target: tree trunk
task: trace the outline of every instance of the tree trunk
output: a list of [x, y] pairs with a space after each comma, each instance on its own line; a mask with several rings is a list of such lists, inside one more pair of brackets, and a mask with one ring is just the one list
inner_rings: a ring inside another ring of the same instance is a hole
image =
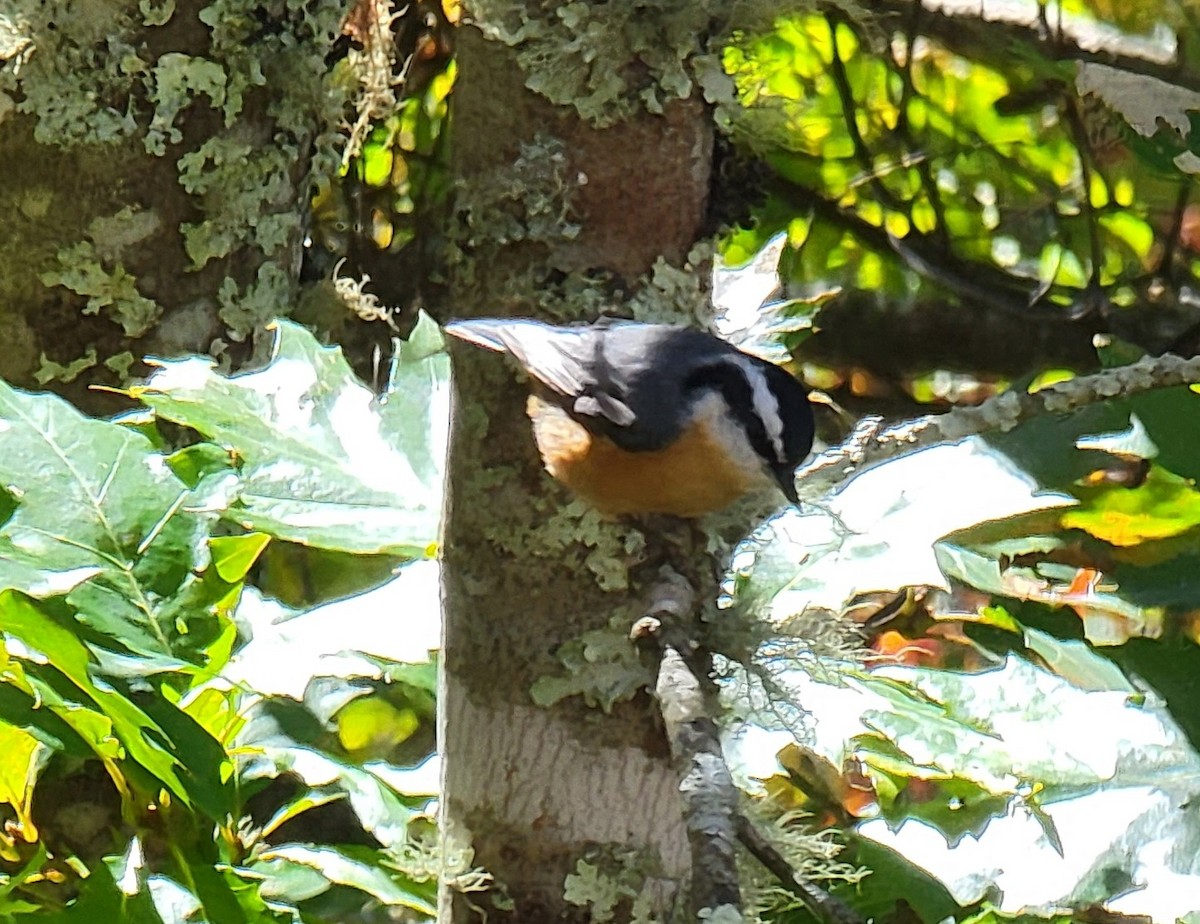
[[[444, 757], [443, 820], [449, 855], [468, 849], [511, 899], [511, 907], [488, 894], [445, 890], [442, 920], [474, 921], [473, 905], [486, 907], [489, 920], [591, 921], [592, 870], [613, 889], [614, 901], [665, 915], [690, 872], [675, 775], [644, 685], [648, 678], [626, 637], [648, 585], [672, 551], [664, 537], [633, 525], [604, 522], [570, 498], [542, 472], [524, 412], [526, 389], [503, 358], [465, 347], [455, 350], [457, 399], [450, 460], [450, 500], [444, 539], [445, 634], [440, 739]], [[446, 316], [535, 315], [562, 321], [594, 316], [599, 307], [681, 317], [707, 298], [708, 267], [692, 269], [684, 297], [650, 272], [660, 257], [681, 265], [701, 233], [711, 170], [712, 133], [707, 108], [694, 98], [667, 102], [662, 114], [638, 113], [604, 129], [587, 123], [572, 106], [557, 106], [528, 90], [514, 49], [468, 26], [461, 31], [453, 117], [454, 174], [459, 178], [457, 249]]]
[[6, 166], [0, 205], [8, 233], [0, 235], [0, 302], [6, 339], [0, 376], [20, 386], [53, 387], [93, 411], [113, 410], [114, 398], [88, 389], [91, 384], [122, 385], [129, 374], [144, 374], [141, 356], [213, 352], [237, 363], [249, 357], [254, 332], [294, 307], [310, 189], [308, 179], [316, 149], [333, 156], [345, 96], [327, 91], [325, 58], [344, 12], [341, 0], [258, 10], [231, 2], [107, 0], [86, 4], [51, 0], [17, 5], [21, 16], [0, 17], [6, 63], [0, 70], [0, 162]]

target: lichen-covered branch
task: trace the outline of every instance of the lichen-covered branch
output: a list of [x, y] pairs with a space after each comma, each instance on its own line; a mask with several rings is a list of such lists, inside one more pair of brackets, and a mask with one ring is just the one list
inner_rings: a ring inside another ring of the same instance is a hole
[[1065, 414], [1094, 403], [1156, 389], [1200, 382], [1200, 357], [1186, 358], [1167, 355], [1144, 358], [1135, 363], [1055, 384], [1035, 392], [1008, 391], [991, 398], [977, 406], [957, 408], [943, 415], [929, 415], [886, 428], [878, 417], [866, 417], [842, 444], [819, 455], [797, 473], [797, 488], [802, 501], [823, 498], [866, 469], [907, 452], [992, 431], [1008, 431], [1022, 423], [1045, 414]]
[[706, 711], [700, 682], [677, 647], [665, 645], [654, 694], [661, 705], [674, 762], [682, 772], [680, 791], [693, 862], [690, 901], [693, 912], [741, 905], [734, 845], [733, 814], [737, 799], [736, 789], [721, 751], [716, 724]]
[[786, 889], [794, 894], [814, 917], [824, 924], [864, 924], [864, 919], [853, 911], [850, 907], [826, 891], [804, 879], [789, 863], [786, 858], [755, 826], [751, 820], [739, 813], [736, 818], [738, 838], [744, 848], [781, 882]]
[[651, 649], [659, 661], [654, 695], [659, 704], [673, 763], [681, 778], [679, 787], [692, 864], [689, 904], [693, 919], [700, 920], [703, 912], [711, 918], [719, 909], [722, 918], [739, 919], [741, 899], [735, 849], [738, 793], [723, 755], [717, 725], [710, 713], [710, 698], [705, 695], [707, 655], [673, 622], [692, 611], [696, 592], [685, 581], [668, 578], [656, 588], [649, 615], [633, 628], [634, 639]]

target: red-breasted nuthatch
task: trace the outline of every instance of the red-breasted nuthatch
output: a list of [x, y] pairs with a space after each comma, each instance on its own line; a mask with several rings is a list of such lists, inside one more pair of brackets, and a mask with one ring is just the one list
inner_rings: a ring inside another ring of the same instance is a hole
[[812, 447], [814, 418], [804, 386], [785, 371], [708, 333], [683, 327], [629, 322], [604, 322], [584, 326], [558, 327], [527, 319], [482, 319], [451, 322], [445, 332], [487, 349], [512, 354], [536, 383], [526, 408], [546, 471], [606, 514], [661, 513], [692, 517], [721, 509], [767, 479], [774, 480], [792, 503], [797, 501], [793, 472]]

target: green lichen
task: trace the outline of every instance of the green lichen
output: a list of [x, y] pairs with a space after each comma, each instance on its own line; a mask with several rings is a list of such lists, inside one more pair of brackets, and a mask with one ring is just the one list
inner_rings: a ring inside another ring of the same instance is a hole
[[[488, 258], [491, 253], [518, 243], [543, 244], [551, 253], [575, 240], [583, 229], [574, 219], [573, 201], [582, 181], [570, 169], [567, 148], [561, 140], [541, 133], [522, 147], [513, 163], [471, 178], [458, 197], [458, 214], [462, 221], [450, 259], [457, 284], [465, 289], [488, 280], [488, 296], [502, 302], [510, 294], [519, 295], [530, 313], [551, 319], [574, 320], [612, 313], [614, 302], [614, 279], [602, 272], [572, 272], [556, 276], [552, 284], [546, 282], [546, 264], [534, 264], [498, 284]], [[647, 277], [632, 287], [635, 293], [622, 310], [638, 320], [707, 326], [712, 320], [710, 281], [713, 246], [708, 240], [697, 244], [680, 268], [660, 257]]]
[[628, 634], [635, 618], [623, 610], [613, 616], [606, 627], [587, 631], [577, 638], [562, 645], [556, 654], [564, 669], [559, 675], [539, 677], [530, 687], [530, 696], [536, 705], [548, 707], [573, 696], [581, 696], [588, 705], [610, 712], [616, 703], [629, 700], [653, 682], [653, 675], [642, 662]]
[[676, 267], [661, 257], [657, 259], [649, 274], [628, 304], [634, 319], [650, 323], [667, 323], [706, 327], [711, 324], [713, 317], [710, 283], [713, 248], [711, 241], [702, 241], [694, 246], [682, 267]]
[[65, 365], [49, 360], [45, 353], [40, 354], [40, 366], [34, 373], [34, 379], [38, 384], [43, 386], [52, 381], [71, 382], [83, 372], [97, 365], [98, 359], [96, 348], [92, 347], [88, 349], [87, 353]]
[[208, 217], [204, 221], [182, 225], [185, 249], [195, 269], [203, 268], [210, 260], [226, 256], [239, 246], [253, 244], [269, 257], [285, 246], [295, 229], [295, 214], [279, 209], [295, 193], [289, 171], [295, 154], [286, 148], [257, 146], [249, 142], [225, 136], [217, 136], [207, 140], [195, 151], [182, 155], [179, 160], [180, 182], [186, 191], [198, 197]]
[[558, 550], [554, 548], [566, 535], [588, 550], [584, 563], [602, 590], [609, 592], [621, 592], [629, 588], [629, 566], [642, 558], [646, 543], [645, 535], [633, 526], [602, 518], [598, 512], [578, 500], [568, 505], [548, 522], [543, 537], [552, 555]]
[[540, 133], [532, 141], [523, 143], [514, 162], [484, 175], [472, 178], [467, 194], [461, 197], [465, 232], [459, 242], [460, 248], [473, 249], [485, 243], [490, 247], [501, 247], [520, 242], [536, 242], [551, 245], [576, 239], [581, 229], [571, 218], [573, 192], [578, 188], [578, 180], [570, 176], [566, 145], [559, 139]]
[[697, 916], [699, 920], [708, 924], [744, 924], [745, 918], [737, 906], [726, 904], [714, 908], [701, 909]]
[[212, 56], [224, 62], [230, 75], [228, 93], [233, 97], [256, 87], [271, 87], [266, 110], [278, 129], [271, 142], [290, 151], [294, 161], [311, 157], [313, 171], [318, 175], [331, 172], [340, 164], [341, 125], [353, 88], [333, 80], [323, 58], [340, 32], [346, 9], [343, 0], [286, 0], [273, 6], [279, 24], [268, 30], [263, 28], [261, 0], [213, 0], [198, 15], [212, 32]]
[[[175, 158], [180, 185], [193, 198], [201, 218], [178, 227], [194, 270], [253, 246], [269, 261], [291, 268], [300, 233], [298, 218], [307, 186], [295, 165], [310, 162], [316, 170], [330, 170], [338, 161], [338, 131], [348, 96], [330, 82], [323, 56], [337, 35], [345, 10], [342, 0], [279, 0], [265, 7], [260, 0], [214, 0], [189, 13], [208, 28], [198, 33], [194, 18], [185, 23], [175, 0], [0, 0], [0, 99], [0, 120], [11, 110], [32, 115], [36, 142], [68, 149], [84, 145], [113, 146], [116, 158], [136, 160], [139, 149], [152, 156]], [[57, 266], [43, 274], [44, 284], [65, 286], [88, 297], [86, 313], [111, 308], [131, 337], [147, 332], [161, 314], [159, 306], [142, 296], [118, 255], [122, 247], [108, 234], [90, 234], [95, 249], [80, 245], [58, 251]], [[231, 338], [244, 338], [249, 316], [261, 320], [287, 312], [292, 300], [284, 296], [265, 312], [263, 302], [282, 293], [277, 274], [260, 275], [242, 294], [225, 290], [221, 317], [231, 319]], [[188, 149], [187, 113], [201, 107], [219, 117], [218, 132]], [[162, 53], [151, 40], [164, 25], [191, 44]], [[43, 198], [31, 193], [20, 200], [23, 211], [45, 213]]]
[[144, 24], [148, 26], [161, 26], [169, 22], [174, 14], [176, 7], [176, 0], [160, 0], [156, 2], [152, 0], [139, 0], [139, 8]]
[[529, 3], [524, 0], [479, 0], [472, 4], [473, 19], [487, 35], [514, 48], [530, 89], [558, 104], [573, 106], [582, 117], [599, 126], [612, 125], [641, 108], [660, 114], [667, 101], [689, 97], [695, 88], [688, 61], [701, 52], [714, 18], [713, 8], [695, 0], [618, 0], [599, 4], [582, 1]]
[[110, 216], [100, 216], [92, 220], [88, 226], [87, 233], [98, 257], [103, 261], [112, 262], [118, 260], [128, 251], [150, 238], [161, 230], [162, 220], [156, 211], [127, 206]]
[[653, 883], [661, 873], [659, 866], [645, 852], [613, 844], [592, 848], [586, 857], [577, 861], [575, 871], [567, 875], [564, 881], [564, 899], [570, 904], [588, 909], [590, 921], [599, 924], [619, 919], [636, 924], [655, 924], [659, 919], [652, 913], [657, 903]]
[[109, 267], [103, 263], [95, 245], [90, 242], [81, 242], [59, 250], [56, 255], [58, 267], [39, 274], [40, 281], [48, 287], [61, 286], [88, 298], [83, 314], [94, 315], [106, 307], [121, 325], [127, 337], [139, 337], [152, 327], [162, 313], [161, 306], [138, 291], [136, 278], [127, 271], [119, 260]]
[[[598, 586], [606, 592], [622, 592], [630, 587], [629, 568], [641, 559], [646, 545], [645, 535], [634, 526], [603, 518], [597, 511], [580, 501], [575, 500], [560, 506], [542, 518], [536, 528], [522, 528], [513, 532], [497, 532], [486, 537], [511, 555], [522, 558], [542, 558], [560, 561], [573, 550], [582, 555], [582, 563], [592, 575]], [[486, 478], [488, 483], [504, 483], [490, 470]], [[528, 503], [538, 503], [534, 498], [528, 498]], [[515, 477], [515, 473], [508, 473], [509, 478]]]
[[123, 384], [130, 379], [130, 369], [137, 360], [133, 353], [128, 351], [125, 351], [108, 358], [103, 363], [105, 367], [116, 374]]
[[147, 152], [158, 157], [165, 154], [167, 144], [179, 144], [183, 139], [182, 131], [176, 126], [177, 117], [199, 95], [205, 95], [213, 107], [225, 110], [226, 125], [231, 124], [241, 100], [230, 106], [227, 94], [227, 74], [221, 65], [213, 61], [180, 53], [167, 53], [160, 57], [151, 72], [150, 100], [156, 108], [143, 141]]
[[48, 186], [32, 186], [20, 191], [17, 206], [22, 215], [31, 220], [36, 221], [46, 217], [54, 198], [54, 189]]
[[[704, 241], [696, 245], [682, 266], [676, 266], [660, 256], [648, 274], [634, 282], [631, 295], [620, 306], [620, 314], [647, 323], [663, 323], [707, 327], [713, 322], [710, 282], [712, 242]], [[611, 315], [614, 308], [614, 279], [608, 274], [593, 271], [586, 274], [570, 273], [548, 286], [544, 281], [516, 290], [533, 296], [529, 310], [539, 316], [569, 321]], [[529, 280], [519, 279], [513, 282], [519, 284]]]
[[256, 279], [242, 291], [232, 279], [224, 280], [218, 293], [219, 317], [227, 326], [231, 339], [239, 341], [274, 318], [278, 317], [290, 300], [293, 282], [283, 269], [273, 263], [264, 263], [259, 268]]
[[734, 129], [735, 121], [746, 111], [739, 101], [735, 82], [727, 72], [718, 54], [711, 53], [697, 56], [692, 62], [692, 72], [705, 100], [712, 108], [712, 118], [717, 128], [723, 132], [729, 133]]
[[35, 4], [13, 0], [0, 0], [0, 18], [23, 36], [27, 44], [17, 65], [0, 69], [0, 89], [19, 89], [17, 110], [37, 116], [33, 135], [39, 143], [67, 148], [83, 143], [110, 143], [133, 135], [139, 130], [132, 105], [116, 102], [129, 100], [147, 66], [128, 38], [137, 25], [123, 0], [90, 0], [81, 3], [68, 0]]
[[[550, 253], [577, 239], [582, 227], [573, 219], [573, 200], [582, 180], [570, 170], [566, 146], [560, 139], [541, 133], [531, 141], [522, 144], [514, 162], [471, 177], [456, 197], [461, 222], [447, 251], [447, 261], [460, 288], [486, 285], [489, 298], [502, 300], [509, 294], [519, 295], [524, 301], [534, 298], [527, 309], [545, 317], [568, 319], [587, 315], [583, 294], [590, 290], [596, 313], [611, 301], [611, 292], [573, 272], [556, 286], [546, 285], [546, 265], [532, 263], [499, 284], [489, 256], [516, 243], [542, 244]], [[566, 292], [564, 286], [575, 286], [573, 292]]]
[[[832, 828], [819, 829], [812, 816], [801, 810], [781, 811], [781, 801], [762, 800], [744, 804], [749, 822], [772, 847], [808, 882], [830, 890], [856, 885], [872, 874], [869, 870], [840, 859], [847, 846], [841, 832]], [[790, 891], [781, 888], [778, 880], [760, 866], [742, 867], [741, 883], [744, 905], [757, 921], [786, 919], [795, 914], [796, 898]], [[711, 915], [707, 920], [722, 920]]]

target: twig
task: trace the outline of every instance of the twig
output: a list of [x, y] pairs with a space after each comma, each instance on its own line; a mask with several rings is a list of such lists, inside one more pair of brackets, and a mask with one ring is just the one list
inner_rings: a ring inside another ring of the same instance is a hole
[[896, 238], [884, 228], [868, 223], [852, 212], [809, 190], [802, 190], [782, 178], [770, 188], [772, 193], [799, 211], [808, 212], [845, 228], [867, 247], [878, 252], [893, 250], [906, 266], [968, 302], [1029, 321], [1067, 323], [1078, 320], [1071, 311], [1043, 301], [1033, 301], [1034, 288], [1023, 284], [1015, 277], [986, 265], [966, 263], [932, 239], [915, 231], [903, 239]]
[[1090, 290], [1098, 289], [1103, 260], [1103, 252], [1096, 209], [1092, 201], [1093, 176], [1098, 176], [1108, 191], [1112, 187], [1099, 168], [1087, 129], [1075, 98], [1069, 95], [1065, 99], [1066, 119], [1078, 153], [1081, 175], [1082, 189], [1081, 203], [1087, 222], [1089, 238], [1091, 267], [1089, 273], [1088, 286]]
[[865, 920], [846, 904], [825, 890], [804, 879], [791, 865], [784, 856], [756, 827], [751, 820], [739, 813], [736, 818], [738, 839], [745, 849], [753, 856], [793, 894], [818, 921], [824, 924], [865, 924]]
[[[905, 48], [903, 65], [896, 61], [894, 52], [893, 61], [902, 80], [901, 98], [897, 104], [898, 113], [895, 132], [904, 142], [907, 149], [911, 151], [918, 150], [908, 117], [908, 108], [916, 90], [912, 72], [915, 44], [918, 34], [921, 6], [915, 3], [911, 19], [905, 32]], [[929, 159], [921, 156], [914, 165], [934, 214], [935, 222], [934, 235], [943, 247], [948, 246], [948, 233], [945, 209]], [[911, 220], [912, 211], [911, 207], [908, 214]]]
[[690, 906], [693, 919], [700, 920], [700, 912], [728, 906], [740, 913], [741, 900], [735, 851], [737, 791], [720, 746], [717, 725], [710, 715], [705, 691], [708, 657], [673, 623], [692, 608], [696, 594], [688, 584], [685, 591], [678, 581], [668, 580], [657, 594], [650, 613], [635, 625], [632, 634], [636, 641], [652, 650], [659, 662], [654, 694], [660, 707], [673, 762], [682, 779], [679, 788], [691, 854], [692, 868]]
[[857, 124], [857, 107], [844, 62], [841, 57], [838, 45], [838, 29], [841, 24], [851, 29], [849, 20], [838, 11], [826, 12], [825, 18], [830, 32], [831, 50], [830, 74], [838, 93], [846, 129], [852, 143], [856, 158], [880, 200], [889, 208], [910, 215], [910, 206], [901, 200], [888, 188], [879, 175], [874, 162], [874, 158]]
[[797, 486], [801, 499], [811, 501], [824, 497], [866, 469], [901, 454], [940, 443], [955, 442], [966, 437], [992, 431], [1005, 432], [1026, 421], [1047, 414], [1064, 414], [1097, 402], [1130, 396], [1144, 391], [1200, 382], [1200, 356], [1187, 359], [1168, 354], [1156, 357], [1146, 357], [1133, 364], [1055, 384], [1031, 394], [1009, 390], [973, 407], [961, 407], [941, 415], [930, 415], [885, 428], [880, 417], [865, 418], [842, 444], [821, 454], [797, 473]]
[[873, 13], [907, 15], [915, 2], [923, 8], [922, 27], [924, 33], [936, 38], [952, 50], [982, 44], [1000, 54], [1023, 45], [1032, 45], [1052, 59], [1100, 63], [1136, 75], [1161, 80], [1176, 86], [1200, 90], [1200, 74], [1183, 65], [1181, 54], [1154, 45], [1152, 41], [1125, 34], [1082, 17], [1063, 18], [1058, 29], [1047, 34], [1037, 12], [1025, 4], [1008, 4], [991, 0], [875, 0]]
[[1180, 185], [1172, 215], [1172, 221], [1170, 229], [1164, 240], [1162, 254], [1158, 262], [1157, 273], [1168, 277], [1172, 277], [1172, 265], [1183, 228], [1183, 224], [1191, 194], [1191, 182], [1183, 181]]

